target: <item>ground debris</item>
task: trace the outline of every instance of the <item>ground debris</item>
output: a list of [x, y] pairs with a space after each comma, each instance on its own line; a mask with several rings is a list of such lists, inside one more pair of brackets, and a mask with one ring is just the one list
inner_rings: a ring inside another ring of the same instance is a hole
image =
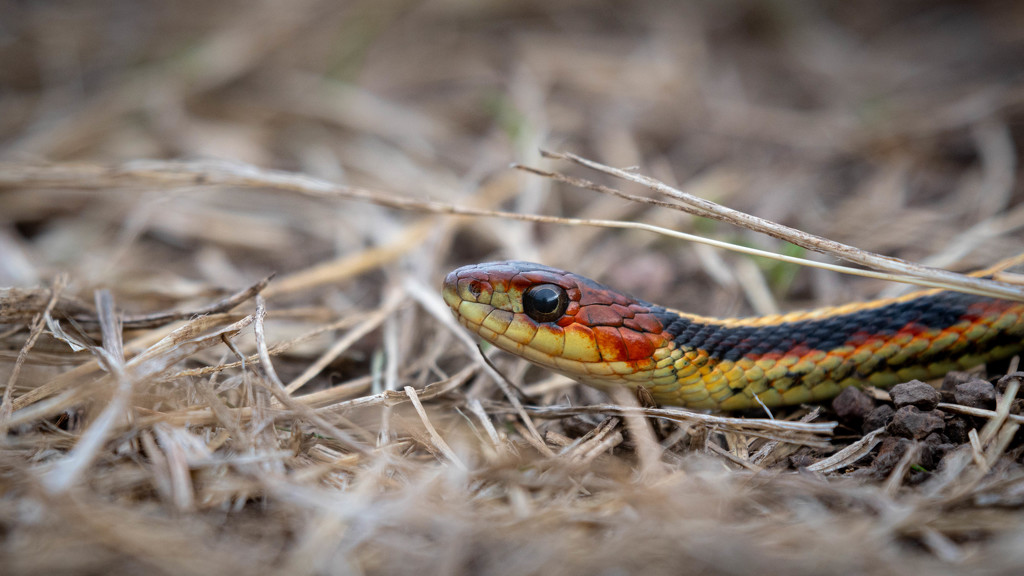
[[887, 426], [887, 430], [895, 436], [913, 439], [922, 439], [934, 432], [943, 432], [945, 425], [943, 412], [939, 410], [920, 411], [916, 406], [904, 406], [895, 412], [893, 419]]
[[887, 428], [893, 420], [895, 415], [895, 411], [892, 406], [886, 404], [882, 404], [871, 411], [865, 418], [863, 428], [864, 434], [880, 428]]
[[875, 401], [860, 389], [856, 387], [846, 387], [832, 402], [832, 409], [840, 420], [852, 426], [859, 426], [865, 419], [875, 408]]
[[899, 384], [893, 387], [890, 392], [893, 403], [897, 410], [901, 409], [906, 406], [913, 406], [922, 411], [928, 411], [933, 410], [942, 399], [941, 395], [935, 388], [928, 384], [920, 381], [915, 380], [910, 382]]
[[954, 396], [956, 403], [961, 405], [988, 410], [994, 409], [996, 402], [996, 393], [994, 385], [986, 380], [976, 379], [970, 381], [958, 384], [954, 387]]

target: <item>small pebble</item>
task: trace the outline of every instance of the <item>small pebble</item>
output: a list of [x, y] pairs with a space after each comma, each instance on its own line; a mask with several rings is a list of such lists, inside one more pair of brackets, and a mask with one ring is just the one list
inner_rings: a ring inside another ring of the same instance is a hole
[[[1024, 372], [1018, 371], [1019, 372], [1010, 373], [999, 378], [995, 385], [996, 388], [1000, 394], [1005, 394], [1007, 387], [1010, 382], [1017, 381], [1019, 384], [1024, 385]], [[1021, 390], [1018, 390], [1018, 396], [1021, 396]]]
[[946, 420], [944, 433], [954, 444], [959, 445], [969, 441], [968, 433], [972, 427], [962, 416], [956, 416]]
[[934, 409], [941, 400], [941, 395], [938, 390], [926, 383], [916, 380], [896, 385], [890, 391], [890, 395], [894, 404], [897, 409], [907, 406], [913, 406], [923, 411], [928, 411]]
[[862, 429], [863, 433], [867, 433], [880, 428], [885, 428], [892, 420], [896, 411], [886, 403], [878, 406], [865, 417]]
[[934, 470], [945, 455], [956, 447], [945, 434], [935, 433], [931, 433], [925, 439], [922, 448], [921, 461], [921, 465], [928, 470]]
[[897, 464], [913, 443], [905, 438], [890, 437], [884, 439], [878, 453], [872, 463], [872, 471], [873, 475], [879, 478], [888, 475]]
[[938, 410], [922, 411], [913, 406], [906, 406], [896, 411], [892, 421], [887, 427], [887, 431], [894, 436], [915, 439], [922, 439], [934, 432], [943, 432], [945, 427], [944, 413]]
[[983, 409], [993, 409], [996, 403], [995, 388], [992, 384], [984, 380], [979, 379], [975, 379], [968, 382], [958, 384], [955, 388], [954, 392], [956, 403], [965, 406]]
[[947, 391], [952, 392], [957, 385], [977, 379], [977, 375], [971, 372], [953, 371], [947, 373], [940, 388], [941, 391]]
[[833, 409], [841, 420], [846, 421], [860, 422], [875, 408], [874, 400], [859, 388], [851, 386], [846, 388], [833, 400], [832, 405]]

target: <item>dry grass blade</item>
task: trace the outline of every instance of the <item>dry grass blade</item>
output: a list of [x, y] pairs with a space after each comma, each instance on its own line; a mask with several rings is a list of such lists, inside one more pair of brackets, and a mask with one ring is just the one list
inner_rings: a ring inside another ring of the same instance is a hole
[[[452, 215], [487, 217], [566, 225], [639, 230], [792, 263], [850, 274], [903, 282], [923, 286], [1024, 301], [1024, 288], [1012, 284], [930, 268], [893, 258], [870, 253], [798, 231], [778, 232], [787, 228], [769, 221], [742, 214], [729, 220], [766, 233], [770, 230], [798, 246], [813, 245], [813, 249], [886, 272], [875, 272], [806, 260], [706, 238], [640, 222], [568, 218], [470, 208], [341, 185], [299, 174], [264, 169], [235, 162], [173, 162], [152, 160], [134, 162], [118, 167], [87, 166], [50, 168], [0, 164], [0, 186], [13, 185], [47, 187], [59, 184], [91, 189], [115, 186], [230, 186], [274, 189], [317, 197], [342, 198], [367, 202], [396, 209]], [[322, 271], [311, 271], [308, 276], [288, 280], [286, 292], [311, 282], [324, 283], [370, 268], [373, 264], [394, 259], [410, 244], [404, 240], [391, 247], [383, 248], [361, 261], [367, 264], [339, 262], [337, 272], [331, 264]], [[650, 178], [630, 175], [658, 188]], [[608, 167], [603, 167], [617, 175], [631, 173]], [[1022, 256], [1003, 265], [1008, 266], [1024, 258]], [[722, 214], [737, 212], [720, 207]], [[587, 161], [591, 167], [604, 165]]]
[[161, 312], [150, 314], [134, 316], [127, 316], [121, 321], [125, 326], [133, 328], [146, 328], [160, 326], [173, 321], [228, 312], [245, 302], [253, 298], [267, 287], [275, 275], [271, 274], [252, 285], [221, 300], [199, 309], [193, 310], [170, 312]]
[[476, 417], [485, 430], [493, 448], [500, 454], [504, 455], [506, 451], [506, 444], [503, 442], [489, 416], [478, 399], [473, 398], [469, 401], [467, 406], [472, 414]]
[[886, 481], [884, 487], [885, 492], [890, 495], [894, 495], [900, 489], [904, 482], [907, 474], [911, 467], [918, 462], [921, 451], [921, 444], [914, 442], [906, 451], [893, 469]]
[[[797, 450], [797, 446], [773, 440], [765, 443], [750, 459], [752, 463], [761, 466], [766, 466], [781, 461], [793, 453]], [[799, 422], [812, 422], [818, 419], [821, 415], [822, 411], [820, 407], [816, 408], [800, 418]], [[769, 410], [768, 415], [770, 420], [775, 420]]]
[[[992, 420], [1000, 417], [996, 411], [989, 410], [956, 404], [946, 403], [938, 403], [937, 408], [948, 411]], [[1024, 415], [1007, 413], [1004, 417], [1007, 420], [1018, 423], [1024, 423]]]
[[[355, 399], [331, 404], [318, 409], [322, 412], [339, 413], [358, 408], [385, 406], [394, 406], [410, 401], [409, 397], [404, 391], [392, 390], [387, 390], [378, 394], [360, 397]], [[458, 373], [446, 379], [429, 384], [417, 393], [420, 400], [430, 400], [444, 395], [464, 385], [472, 376], [476, 375], [479, 370], [477, 366], [469, 366]], [[306, 397], [299, 397], [300, 400]]]
[[357, 452], [366, 453], [367, 449], [346, 432], [327, 421], [314, 410], [302, 403], [297, 401], [288, 393], [273, 367], [268, 350], [263, 321], [266, 315], [266, 308], [263, 298], [257, 295], [257, 310], [254, 316], [254, 330], [261, 368], [268, 381], [268, 389], [275, 399], [300, 417], [309, 421], [327, 434], [342, 442], [350, 449]]
[[571, 449], [567, 451], [567, 457], [579, 464], [585, 465], [622, 443], [624, 439], [623, 434], [616, 427], [619, 420], [610, 418], [603, 422], [590, 433], [581, 438], [582, 442], [570, 446]]
[[60, 493], [81, 482], [83, 473], [99, 456], [100, 449], [119, 421], [126, 418], [129, 399], [134, 384], [147, 375], [144, 371], [130, 371], [124, 360], [121, 328], [109, 293], [99, 292], [97, 298], [99, 320], [103, 333], [103, 348], [89, 347], [113, 380], [114, 385], [110, 400], [94, 421], [83, 433], [67, 456], [58, 462], [42, 477], [42, 484], [49, 492]]
[[60, 275], [54, 282], [51, 291], [51, 295], [49, 300], [42, 312], [36, 315], [29, 330], [29, 335], [21, 349], [5, 386], [0, 405], [0, 435], [7, 435], [7, 423], [13, 410], [12, 394], [23, 365], [26, 359], [42, 332], [47, 317], [51, 314], [68, 282], [68, 278], [64, 275]]
[[1017, 394], [1020, 389], [1021, 383], [1024, 378], [1024, 373], [1013, 373], [1003, 377], [999, 382], [1005, 385], [1005, 390], [1003, 396], [997, 405], [994, 417], [988, 421], [982, 430], [980, 439], [983, 444], [988, 444], [1004, 426], [1014, 400], [1017, 398]]
[[[0, 322], [7, 323], [33, 318], [48, 306], [53, 294], [52, 290], [16, 288], [0, 288]], [[60, 297], [51, 309], [51, 314], [55, 309], [57, 315], [72, 317], [84, 316], [92, 311], [82, 302], [72, 298]]]
[[[636, 451], [639, 462], [639, 474], [646, 479], [652, 481], [664, 475], [666, 471], [661, 465], [663, 451], [648, 420], [635, 411], [628, 411], [622, 415], [628, 432], [636, 445]], [[628, 390], [616, 390], [611, 395], [612, 399], [619, 404], [633, 408], [640, 408], [637, 397]]]
[[377, 310], [367, 317], [364, 321], [337, 340], [331, 348], [327, 351], [315, 362], [310, 365], [305, 371], [286, 386], [285, 391], [289, 394], [293, 394], [325, 368], [329, 364], [348, 349], [355, 343], [382, 324], [386, 318], [394, 314], [403, 301], [402, 294], [396, 291], [392, 297]]
[[[48, 308], [48, 315], [71, 319], [85, 326], [94, 325], [98, 322], [95, 313], [87, 309], [84, 305], [73, 300], [66, 302], [59, 300], [51, 305], [48, 302], [47, 291], [34, 290], [0, 289], [0, 322], [8, 322], [16, 320], [27, 315], [34, 315], [44, 308]], [[275, 275], [270, 275], [256, 283], [219, 301], [198, 309], [154, 313], [141, 315], [125, 315], [121, 321], [124, 326], [136, 329], [152, 328], [176, 321], [201, 316], [217, 314], [229, 311], [250, 299], [266, 288]]]
[[449, 461], [461, 470], [467, 470], [466, 466], [437, 431], [431, 422], [415, 390], [408, 385], [404, 390], [424, 425], [434, 445], [445, 457]]
[[449, 312], [442, 304], [442, 300], [436, 292], [412, 281], [408, 281], [408, 294], [417, 299], [421, 306], [452, 331], [456, 336], [469, 350], [474, 351], [484, 371], [488, 373], [514, 408], [526, 426], [535, 447], [550, 457], [553, 453], [546, 445], [531, 419], [505, 376], [496, 370], [470, 336], [465, 333], [456, 323]]
[[[125, 363], [128, 377], [138, 379], [156, 378], [184, 359], [233, 337], [254, 321], [251, 315], [209, 334], [197, 335], [195, 330], [207, 324], [202, 318], [183, 326]], [[48, 401], [40, 401], [41, 395], [32, 395], [30, 400], [25, 399], [29, 394], [18, 397], [15, 402], [15, 410], [10, 419], [10, 426], [19, 425], [57, 414], [72, 407], [84, 397], [95, 393], [94, 387], [109, 385], [109, 378], [103, 376], [89, 385], [70, 389]], [[48, 392], [53, 393], [60, 389], [65, 389], [73, 383], [74, 379], [60, 379], [59, 386], [52, 386]], [[99, 363], [105, 367], [108, 363], [101, 349], [92, 348]]]
[[[835, 422], [813, 423], [795, 422], [767, 419], [745, 418], [734, 418], [690, 411], [680, 408], [658, 408], [634, 407], [610, 404], [585, 406], [525, 406], [527, 411], [539, 417], [548, 418], [562, 418], [575, 415], [592, 414], [605, 416], [612, 415], [623, 417], [627, 415], [637, 415], [679, 422], [697, 423], [718, 427], [739, 433], [791, 443], [827, 448], [829, 444], [826, 440], [822, 440], [820, 436], [830, 436], [837, 425]], [[495, 405], [492, 410], [499, 409]]]
[[[212, 328], [222, 326], [227, 317], [226, 316], [202, 316], [172, 330], [166, 334], [160, 331], [153, 331], [132, 342], [127, 348], [132, 349], [145, 346], [143, 350], [129, 362], [139, 363], [144, 362], [196, 337]], [[58, 376], [46, 383], [25, 393], [14, 400], [14, 409], [19, 410], [67, 388], [100, 370], [100, 362], [94, 359]], [[231, 325], [203, 338], [199, 341], [216, 344], [224, 335], [232, 336], [252, 322], [252, 316], [245, 316]], [[207, 346], [201, 346], [192, 348], [190, 344], [190, 351], [184, 355], [196, 352]], [[60, 325], [55, 323], [50, 328], [56, 332]]]
[[749, 460], [738, 456], [714, 443], [706, 443], [706, 449], [711, 452], [725, 458], [730, 461], [752, 472], [758, 472], [763, 471], [761, 467], [753, 463]]
[[869, 454], [882, 440], [880, 436], [885, 433], [884, 428], [879, 428], [865, 435], [857, 441], [827, 458], [818, 461], [807, 467], [808, 471], [826, 473], [851, 465]]
[[[544, 152], [545, 157], [568, 160], [600, 172], [643, 185], [660, 193], [680, 201], [682, 205], [665, 202], [657, 202], [577, 179], [571, 179], [558, 174], [527, 168], [532, 172], [555, 178], [583, 187], [613, 194], [626, 199], [684, 211], [699, 216], [729, 223], [765, 234], [801, 247], [884, 272], [877, 274], [763, 251], [689, 235], [681, 238], [735, 251], [823, 269], [920, 285], [1024, 301], [1024, 290], [1013, 284], [968, 276], [870, 252], [738, 211], [692, 195], [650, 177], [605, 165], [570, 153]], [[1024, 255], [1009, 260], [998, 266], [1009, 267], [1024, 261]]]

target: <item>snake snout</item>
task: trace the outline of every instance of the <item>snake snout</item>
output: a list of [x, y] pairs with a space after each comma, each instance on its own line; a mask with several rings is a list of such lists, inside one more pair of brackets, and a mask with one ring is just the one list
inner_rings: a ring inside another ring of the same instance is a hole
[[442, 289], [442, 296], [447, 305], [455, 312], [462, 300], [458, 293], [458, 269], [449, 273], [445, 278]]
[[458, 314], [465, 303], [486, 305], [490, 303], [493, 288], [488, 275], [480, 271], [475, 267], [463, 267], [448, 274], [445, 279], [442, 291], [443, 298], [452, 310]]

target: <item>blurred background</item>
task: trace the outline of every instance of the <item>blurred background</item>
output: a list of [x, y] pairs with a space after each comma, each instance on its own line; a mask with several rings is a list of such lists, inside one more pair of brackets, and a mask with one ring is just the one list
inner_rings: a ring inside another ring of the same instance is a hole
[[[488, 259], [521, 258], [569, 268], [661, 304], [706, 314], [745, 314], [851, 301], [893, 289], [882, 284], [731, 255], [638, 232], [432, 215], [266, 188], [135, 183], [122, 187], [19, 184], [19, 167], [51, 163], [117, 166], [142, 159], [217, 159], [288, 171], [385, 194], [517, 212], [641, 221], [771, 250], [802, 254], [777, 241], [721, 224], [575, 189], [510, 167], [512, 163], [563, 171], [647, 195], [647, 191], [541, 157], [540, 149], [570, 151], [610, 165], [631, 168], [716, 202], [858, 247], [958, 270], [973, 270], [1024, 250], [1024, 190], [1020, 179], [1024, 121], [1024, 3], [1012, 1], [496, 1], [492, 0], [0, 1], [0, 286], [46, 287], [60, 271], [85, 307], [104, 288], [125, 313], [197, 309], [275, 272], [267, 292], [269, 340], [292, 345], [274, 352], [276, 369], [287, 382], [327, 357], [302, 392], [344, 389], [331, 402], [382, 391], [382, 381], [421, 388], [477, 362], [440, 323], [413, 305], [377, 321], [338, 358], [325, 356], [340, 334], [401, 289], [435, 301], [442, 276], [455, 266]], [[37, 393], [89, 357], [43, 337], [12, 389], [16, 409], [38, 409], [51, 420], [28, 418], [0, 457], [0, 527], [14, 572], [312, 573], [423, 572], [481, 574], [679, 572], [680, 567], [748, 573], [883, 573], [944, 570], [951, 556], [992, 570], [1020, 561], [1020, 518], [972, 524], [895, 518], [892, 490], [790, 478], [779, 482], [723, 474], [724, 464], [665, 455], [676, 474], [659, 483], [636, 477], [630, 451], [561, 469], [538, 457], [507, 418], [494, 416], [523, 462], [497, 458], [478, 429], [468, 432], [463, 404], [427, 406], [472, 470], [462, 477], [443, 466], [416, 416], [349, 414], [333, 422], [347, 430], [353, 421], [383, 447], [366, 460], [317, 428], [185, 418], [220, 396], [232, 409], [247, 404], [245, 371], [223, 366], [235, 358], [224, 349], [189, 357], [172, 379], [136, 382], [135, 416], [169, 419], [119, 428], [67, 498], [36, 491], [37, 478], [68, 453], [105, 404]], [[544, 401], [600, 402], [604, 397], [499, 355], [498, 366]], [[2, 381], [7, 380], [27, 333], [20, 324], [3, 334]], [[466, 397], [503, 399], [482, 376], [466, 389]], [[571, 439], [584, 433], [544, 424]], [[939, 508], [915, 499], [921, 513]]]
[[[528, 212], [626, 218], [642, 218], [641, 208], [566, 189], [508, 169], [511, 161], [549, 168], [538, 149], [570, 150], [615, 166], [628, 166], [727, 205], [873, 251], [959, 267], [977, 266], [1020, 251], [1018, 198], [1019, 146], [1024, 95], [1024, 9], [1016, 2], [521, 2], [402, 1], [302, 2], [3, 2], [0, 13], [0, 159], [9, 162], [70, 161], [114, 162], [142, 158], [222, 158], [300, 172], [340, 183], [457, 203], [482, 194], [479, 204]], [[4, 283], [30, 284], [55, 269], [71, 267], [84, 279], [102, 273], [133, 276], [160, 251], [161, 264], [198, 253], [213, 264], [187, 273], [226, 283], [232, 267], [286, 272], [357, 247], [385, 243], [409, 220], [365, 205], [311, 203], [280, 213], [273, 197], [246, 194], [244, 203], [226, 192], [154, 198], [136, 194], [67, 196], [57, 200], [7, 194], [0, 220], [6, 238], [33, 266], [4, 265]], [[652, 251], [649, 239], [622, 240], [620, 235], [547, 230], [543, 243], [533, 238], [534, 225], [491, 221], [462, 230], [451, 253], [460, 262], [498, 255], [539, 259], [554, 265], [576, 265], [618, 281], [652, 299], [672, 298], [693, 258], [687, 246]], [[775, 248], [773, 242], [703, 221], [699, 232]], [[691, 220], [663, 214], [660, 223], [693, 229]], [[69, 228], [99, 224], [86, 241]], [[117, 261], [96, 248], [118, 245]], [[841, 291], [820, 298], [843, 300], [851, 295]]]

